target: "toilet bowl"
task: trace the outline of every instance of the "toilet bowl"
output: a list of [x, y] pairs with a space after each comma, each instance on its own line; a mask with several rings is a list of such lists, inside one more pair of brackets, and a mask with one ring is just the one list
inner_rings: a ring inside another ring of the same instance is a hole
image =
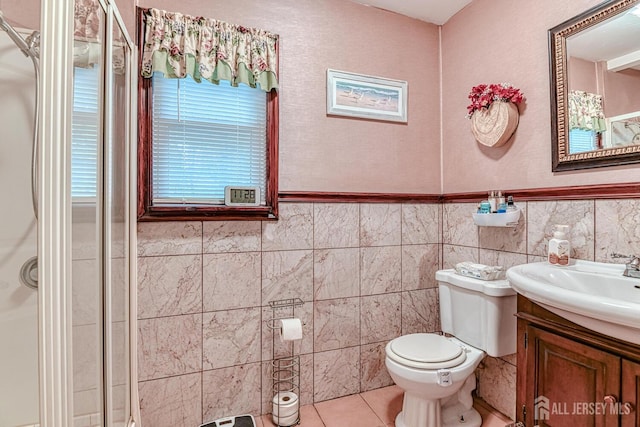
[[[461, 416], [465, 426], [476, 427], [481, 426], [481, 418], [472, 407], [471, 391], [475, 388], [475, 380], [474, 371], [484, 357], [484, 352], [469, 346], [452, 337], [447, 338], [437, 334], [418, 333], [403, 336], [389, 342], [385, 348], [386, 354], [385, 364], [390, 375], [396, 384], [404, 390], [403, 408], [396, 418], [395, 425], [401, 427], [427, 426], [432, 427], [459, 425]], [[455, 406], [457, 411], [454, 417], [447, 416], [447, 408]], [[448, 418], [454, 418], [450, 424], [442, 421]], [[462, 396], [457, 395], [466, 383]], [[440, 399], [455, 397], [444, 402]]]
[[401, 336], [390, 341], [385, 348], [386, 355], [385, 364], [392, 379], [404, 392], [402, 411], [396, 416], [395, 427], [450, 427], [455, 426], [480, 427], [483, 422], [478, 412], [472, 407], [473, 401], [471, 393], [476, 387], [475, 370], [486, 354], [496, 357], [514, 353], [516, 341], [516, 325], [514, 316], [516, 309], [516, 295], [506, 280], [486, 281], [460, 276], [452, 270], [441, 270], [436, 273], [439, 289], [442, 330], [450, 336], [433, 333], [418, 333]]

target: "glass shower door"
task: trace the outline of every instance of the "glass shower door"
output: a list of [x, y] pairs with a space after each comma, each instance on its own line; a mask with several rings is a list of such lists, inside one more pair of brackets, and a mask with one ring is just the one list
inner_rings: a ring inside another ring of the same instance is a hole
[[104, 62], [106, 13], [98, 3], [86, 3], [74, 29], [73, 91], [71, 162], [72, 211], [71, 220], [72, 325], [73, 401], [73, 418], [76, 425], [102, 426], [104, 416], [103, 393], [103, 332], [104, 328], [103, 313], [104, 250], [103, 246], [103, 168], [105, 81], [105, 66]]
[[109, 25], [111, 29], [108, 56], [111, 60], [109, 72], [109, 98], [107, 102], [109, 114], [108, 130], [105, 134], [104, 182], [105, 224], [104, 234], [105, 242], [105, 393], [107, 426], [124, 426], [128, 421], [130, 412], [129, 321], [129, 261], [128, 244], [129, 232], [128, 209], [128, 149], [131, 100], [129, 69], [130, 50], [118, 20], [112, 15]]
[[[129, 238], [130, 234], [128, 177], [129, 159], [126, 150], [130, 145], [130, 125], [126, 104], [131, 103], [127, 68], [132, 44], [125, 36], [124, 65], [117, 66], [112, 57], [113, 25], [117, 10], [112, 0], [58, 0], [54, 2], [42, 1], [43, 90], [40, 129], [43, 136], [40, 153], [40, 219], [38, 223], [40, 275], [46, 283], [39, 291], [40, 364], [40, 419], [44, 427], [127, 426], [130, 418], [129, 357], [128, 341], [129, 325]], [[117, 96], [126, 106], [113, 106]], [[72, 52], [67, 47], [70, 36], [73, 42]], [[113, 77], [122, 70], [126, 77]], [[16, 426], [0, 422], [1, 427]], [[19, 427], [38, 427], [33, 423]], [[127, 82], [122, 90], [120, 79]], [[72, 86], [57, 83], [68, 81]]]
[[72, 165], [72, 186], [78, 185], [78, 192], [87, 191], [79, 198], [74, 197], [72, 250], [74, 257], [72, 266], [74, 295], [83, 296], [73, 300], [74, 419], [79, 425], [88, 419], [91, 426], [123, 427], [127, 425], [130, 415], [129, 308], [129, 158], [131, 96], [129, 65], [131, 49], [113, 7], [90, 0], [82, 0], [84, 14], [78, 22], [92, 23], [87, 26], [77, 26], [74, 44], [74, 95]]

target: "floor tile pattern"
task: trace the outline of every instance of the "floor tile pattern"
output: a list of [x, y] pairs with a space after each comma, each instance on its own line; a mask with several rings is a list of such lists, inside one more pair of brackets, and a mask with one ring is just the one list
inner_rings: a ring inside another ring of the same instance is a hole
[[[311, 405], [302, 406], [300, 414], [300, 427], [393, 427], [395, 418], [402, 408], [402, 390], [395, 385], [370, 391], [321, 402]], [[478, 399], [474, 403], [474, 407], [479, 411], [483, 419], [482, 427], [503, 427], [512, 422], [511, 420], [482, 401]], [[256, 419], [256, 427], [271, 427], [275, 426], [269, 414]]]

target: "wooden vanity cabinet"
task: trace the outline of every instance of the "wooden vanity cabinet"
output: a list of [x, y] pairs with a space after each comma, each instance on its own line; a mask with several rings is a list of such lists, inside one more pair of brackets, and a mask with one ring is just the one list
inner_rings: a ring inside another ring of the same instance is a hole
[[637, 409], [640, 403], [640, 346], [611, 338], [584, 328], [550, 312], [518, 294], [517, 394], [516, 401], [516, 420], [528, 427], [538, 426], [543, 427], [640, 427], [640, 415]]
[[628, 408], [629, 411], [633, 410], [629, 415], [622, 417], [621, 427], [640, 427], [640, 363], [632, 362], [623, 358], [622, 363], [622, 380], [621, 395], [623, 396], [624, 402], [631, 402], [633, 406]]

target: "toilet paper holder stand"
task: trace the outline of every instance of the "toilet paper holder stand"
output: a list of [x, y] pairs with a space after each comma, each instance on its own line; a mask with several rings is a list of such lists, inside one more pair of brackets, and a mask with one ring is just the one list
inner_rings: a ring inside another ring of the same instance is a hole
[[[304, 301], [299, 298], [293, 298], [289, 299], [279, 300], [269, 302], [269, 305], [272, 309], [273, 313], [273, 317], [265, 321], [265, 322], [269, 329], [274, 330], [279, 329], [278, 321], [295, 317], [295, 307], [304, 305]], [[283, 316], [277, 317], [276, 312], [286, 310], [290, 311], [290, 315]], [[302, 322], [303, 326], [307, 323]]]
[[[269, 329], [274, 330], [274, 333], [277, 333], [280, 328], [280, 326], [278, 323], [280, 320], [293, 318], [295, 316], [287, 316], [285, 317], [276, 317], [269, 319], [265, 321], [266, 324]], [[302, 325], [305, 326], [307, 322], [301, 321]]]
[[[287, 427], [299, 424], [300, 420], [299, 414], [300, 404], [300, 356], [296, 352], [295, 341], [283, 342], [277, 339], [280, 327], [277, 321], [296, 317], [296, 308], [301, 306], [305, 303], [299, 298], [291, 298], [282, 300], [270, 301], [269, 305], [272, 309], [272, 318], [265, 321], [268, 328], [272, 330], [272, 377], [273, 405], [272, 411], [274, 423], [278, 426]], [[286, 404], [281, 402], [279, 397], [286, 394]], [[292, 400], [291, 396], [298, 397]]]

